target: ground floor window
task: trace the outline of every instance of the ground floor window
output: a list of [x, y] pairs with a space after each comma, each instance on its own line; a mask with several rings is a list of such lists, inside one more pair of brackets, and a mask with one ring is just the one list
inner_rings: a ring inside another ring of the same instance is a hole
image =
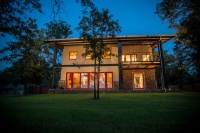
[[[90, 89], [94, 88], [94, 73], [90, 72], [68, 72], [70, 73], [66, 73], [66, 88], [83, 89], [87, 89], [91, 88]], [[96, 83], [97, 85], [99, 81], [99, 83], [99, 88], [102, 89], [112, 89], [113, 87], [113, 73], [111, 72], [100, 72], [99, 75], [99, 80], [98, 79], [98, 74], [96, 74]]]
[[142, 73], [137, 72], [139, 73], [133, 73], [133, 78], [134, 82], [133, 80], [134, 86], [133, 84], [134, 88], [135, 89], [144, 89], [144, 74]]

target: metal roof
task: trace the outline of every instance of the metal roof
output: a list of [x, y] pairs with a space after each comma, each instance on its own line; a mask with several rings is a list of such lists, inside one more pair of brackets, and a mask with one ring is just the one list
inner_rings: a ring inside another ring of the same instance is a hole
[[[109, 44], [118, 44], [118, 42], [121, 42], [123, 46], [124, 45], [151, 45], [153, 49], [154, 48], [157, 47], [158, 41], [161, 41], [162, 45], [176, 36], [173, 34], [167, 34], [165, 35], [136, 35], [124, 36], [106, 37], [103, 38], [104, 43]], [[68, 38], [64, 39], [55, 39], [47, 40], [44, 42], [52, 46], [55, 46], [55, 44], [58, 44], [58, 48], [63, 49], [64, 46], [82, 45], [88, 44], [89, 43], [85, 40], [81, 38]]]

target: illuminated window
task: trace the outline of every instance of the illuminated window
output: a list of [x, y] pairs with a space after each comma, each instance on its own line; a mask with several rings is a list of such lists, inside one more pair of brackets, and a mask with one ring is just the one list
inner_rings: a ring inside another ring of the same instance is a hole
[[81, 88], [88, 88], [88, 73], [81, 73]]
[[76, 60], [77, 58], [77, 52], [69, 52], [69, 59], [72, 60]]
[[126, 55], [125, 57], [126, 61], [131, 61], [130, 55]]
[[131, 61], [137, 61], [136, 55], [131, 55]]
[[72, 86], [71, 87], [72, 80], [71, 76], [72, 78], [71, 73], [67, 73], [66, 78], [66, 82], [67, 80], [66, 84], [66, 88], [71, 88]]
[[89, 88], [94, 88], [94, 73], [90, 73], [90, 77]]
[[80, 73], [73, 73], [73, 88], [80, 88]]
[[100, 73], [99, 78], [99, 88], [105, 88], [105, 73]]
[[93, 55], [89, 54], [87, 56], [86, 54], [86, 59], [91, 59], [91, 56]]
[[122, 61], [125, 61], [125, 55], [122, 55]]
[[133, 54], [129, 55], [122, 55], [122, 61], [128, 61], [128, 62], [132, 61], [136, 61], [137, 59], [135, 54], [131, 55]]
[[[93, 89], [94, 87], [94, 73], [90, 72], [84, 72], [82, 73], [78, 72], [72, 73], [74, 72], [69, 72], [71, 73], [66, 73], [66, 88], [69, 89], [83, 89], [81, 88], [86, 89]], [[98, 75], [96, 75], [96, 86], [98, 83], [99, 82], [99, 88], [102, 89], [112, 89], [113, 87], [113, 73], [111, 72], [101, 72], [99, 75], [99, 80], [98, 79]]]
[[150, 61], [150, 55], [143, 55], [143, 61]]
[[144, 87], [144, 78], [143, 80], [144, 76], [143, 73], [134, 73], [134, 89], [143, 89]]
[[111, 52], [110, 51], [106, 51], [104, 55], [105, 57], [103, 58], [107, 59], [110, 59], [111, 57]]
[[112, 82], [113, 80], [112, 73], [107, 73], [107, 88], [112, 88]]

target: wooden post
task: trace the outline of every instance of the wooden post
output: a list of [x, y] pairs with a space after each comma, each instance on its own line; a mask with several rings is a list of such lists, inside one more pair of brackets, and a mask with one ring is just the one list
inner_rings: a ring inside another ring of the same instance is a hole
[[53, 89], [57, 88], [55, 87], [56, 75], [56, 70], [55, 66], [56, 66], [57, 52], [57, 43], [55, 43], [54, 54], [53, 67], [52, 81], [52, 89]]
[[118, 65], [119, 79], [119, 89], [123, 89], [123, 77], [122, 64], [122, 43], [118, 41]]
[[164, 61], [163, 52], [161, 40], [161, 36], [158, 42], [158, 50], [160, 58], [161, 73], [161, 77], [162, 87], [163, 89], [164, 87], [165, 93], [168, 88], [165, 78], [165, 70]]

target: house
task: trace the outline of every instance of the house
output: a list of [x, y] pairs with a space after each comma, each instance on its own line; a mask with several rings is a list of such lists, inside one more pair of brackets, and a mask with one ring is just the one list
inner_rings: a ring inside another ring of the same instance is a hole
[[[134, 90], [138, 90], [153, 89], [157, 88], [157, 82], [155, 76], [155, 67], [161, 66], [161, 73], [162, 88], [167, 90], [167, 84], [165, 81], [165, 74], [163, 54], [162, 45], [171, 39], [175, 37], [175, 35], [141, 35], [137, 36], [125, 36], [107, 37], [102, 40], [106, 43], [110, 50], [111, 55], [105, 56], [101, 65], [99, 76], [99, 84], [100, 90], [116, 90], [121, 89]], [[91, 60], [91, 56], [83, 56], [83, 53], [85, 53], [85, 49], [83, 46], [88, 43], [80, 38], [68, 38], [66, 39], [55, 39], [44, 41], [48, 44], [55, 47], [54, 72], [56, 68], [61, 68], [60, 84], [62, 84], [65, 89], [92, 90], [94, 87], [94, 60]], [[57, 65], [56, 62], [57, 49], [61, 49], [63, 53], [62, 56], [62, 65]], [[55, 83], [55, 79], [53, 78], [52, 83], [53, 87]], [[158, 52], [153, 52], [156, 47]], [[53, 77], [55, 76], [53, 72]]]

